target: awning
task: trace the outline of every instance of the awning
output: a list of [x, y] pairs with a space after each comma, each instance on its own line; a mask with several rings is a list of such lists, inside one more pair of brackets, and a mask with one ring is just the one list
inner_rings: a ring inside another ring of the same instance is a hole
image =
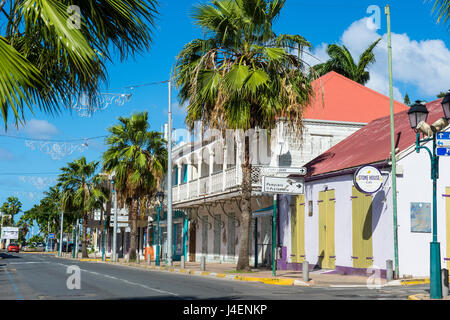
[[263, 208], [252, 212], [252, 215], [254, 218], [259, 217], [268, 216], [272, 216], [273, 214], [273, 206], [268, 206], [270, 207]]

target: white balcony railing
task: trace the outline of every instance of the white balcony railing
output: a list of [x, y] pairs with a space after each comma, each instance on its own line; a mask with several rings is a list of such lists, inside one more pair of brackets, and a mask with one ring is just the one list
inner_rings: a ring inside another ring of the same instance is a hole
[[[173, 187], [173, 202], [175, 203], [188, 200], [194, 200], [200, 197], [219, 194], [233, 188], [238, 188], [241, 186], [242, 178], [242, 172], [236, 167], [225, 170], [225, 175], [223, 171], [217, 172], [210, 176], [206, 176], [189, 182], [178, 185]], [[260, 166], [252, 166], [252, 186], [257, 190], [261, 188], [261, 183]], [[225, 176], [225, 184], [223, 180]]]
[[[200, 178], [200, 189], [199, 193], [200, 195], [204, 195], [208, 193], [209, 187], [209, 176], [205, 176], [207, 177]], [[197, 181], [194, 181], [190, 183], [197, 183]]]
[[179, 201], [182, 201], [187, 199], [188, 197], [187, 190], [188, 184], [186, 183], [184, 183], [179, 186]]
[[213, 173], [215, 174], [211, 175], [211, 187], [208, 193], [213, 194], [222, 191], [223, 187], [223, 172], [219, 172], [217, 173]]
[[225, 188], [228, 189], [235, 187], [236, 187], [237, 183], [236, 167], [232, 167], [234, 168], [227, 169], [225, 173], [225, 180], [226, 180], [225, 184]]

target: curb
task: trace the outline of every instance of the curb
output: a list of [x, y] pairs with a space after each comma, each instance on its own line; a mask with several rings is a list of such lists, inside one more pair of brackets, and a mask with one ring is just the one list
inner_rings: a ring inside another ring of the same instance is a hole
[[406, 286], [413, 285], [424, 284], [428, 284], [430, 283], [429, 279], [415, 279], [413, 280], [400, 280], [401, 285]]
[[424, 300], [419, 297], [423, 295], [417, 294], [415, 295], [410, 295], [408, 296], [408, 300]]

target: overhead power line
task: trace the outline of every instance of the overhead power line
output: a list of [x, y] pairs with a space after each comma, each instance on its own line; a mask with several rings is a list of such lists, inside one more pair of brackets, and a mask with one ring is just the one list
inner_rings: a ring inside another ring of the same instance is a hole
[[81, 138], [69, 139], [51, 139], [35, 138], [25, 137], [15, 136], [4, 134], [0, 134], [0, 137], [4, 137], [9, 138], [23, 140], [35, 141], [52, 142], [74, 142], [90, 140], [98, 139], [107, 137], [107, 135], [92, 137]]

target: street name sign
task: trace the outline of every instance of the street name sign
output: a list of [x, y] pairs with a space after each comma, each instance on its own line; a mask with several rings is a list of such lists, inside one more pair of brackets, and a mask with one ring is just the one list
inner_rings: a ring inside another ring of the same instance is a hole
[[307, 171], [308, 170], [304, 167], [262, 167], [262, 175], [266, 176], [283, 175], [289, 175], [293, 174], [300, 175], [306, 175]]
[[[120, 222], [128, 222], [128, 215], [126, 216], [118, 215], [117, 218], [118, 218], [117, 221]], [[110, 221], [114, 222], [115, 219], [113, 214], [112, 216], [111, 214]]]
[[53, 233], [49, 233], [48, 238], [50, 239], [54, 239], [54, 234]]
[[438, 156], [450, 156], [450, 147], [443, 147], [439, 148], [439, 146], [436, 150], [437, 157]]
[[438, 133], [437, 134], [437, 147], [450, 147], [450, 132], [440, 132]]
[[304, 194], [304, 179], [300, 178], [293, 178], [270, 176], [263, 176], [263, 184], [262, 191], [263, 193], [286, 194]]
[[[127, 227], [129, 226], [128, 222], [118, 222], [117, 225], [118, 228], [123, 227]], [[114, 223], [110, 223], [110, 227], [114, 227]]]

